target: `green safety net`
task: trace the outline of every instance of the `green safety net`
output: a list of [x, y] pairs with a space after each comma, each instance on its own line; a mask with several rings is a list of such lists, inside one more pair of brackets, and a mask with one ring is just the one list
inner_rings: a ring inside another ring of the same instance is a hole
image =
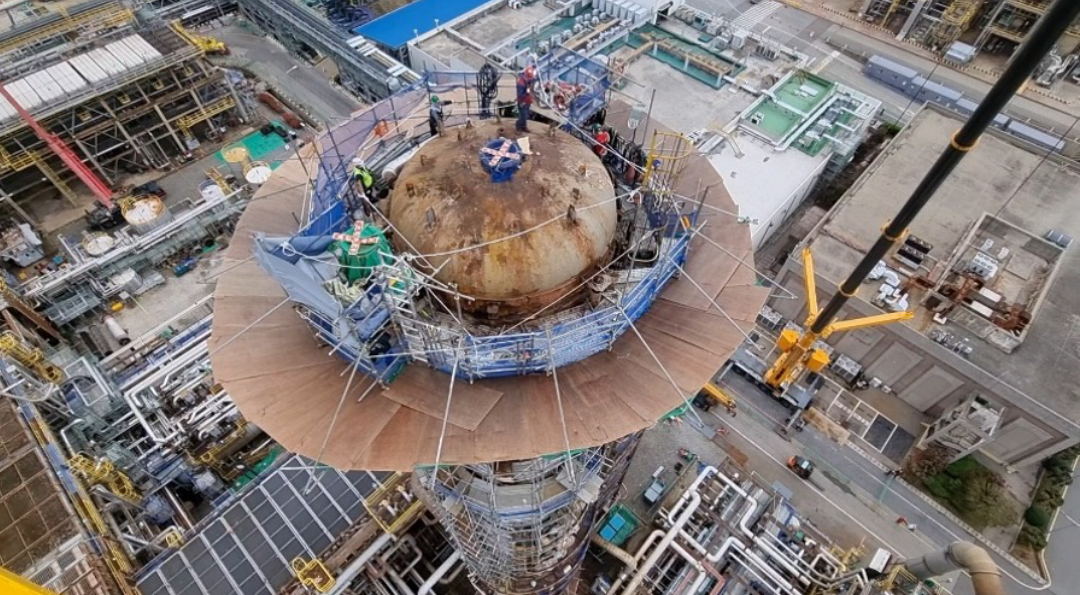
[[389, 262], [391, 248], [382, 230], [370, 224], [365, 223], [357, 236], [356, 225], [352, 226], [343, 234], [334, 234], [335, 241], [328, 246], [328, 251], [335, 255], [343, 269], [344, 276], [350, 284], [366, 281], [376, 266]]

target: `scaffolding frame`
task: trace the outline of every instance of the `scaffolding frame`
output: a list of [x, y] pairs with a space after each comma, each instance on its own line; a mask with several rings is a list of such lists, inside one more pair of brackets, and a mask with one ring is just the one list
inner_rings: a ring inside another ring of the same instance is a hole
[[637, 433], [601, 446], [526, 460], [468, 465], [450, 465], [417, 468], [413, 475], [413, 489], [446, 528], [456, 549], [460, 551], [473, 580], [498, 592], [531, 593], [564, 591], [575, 578], [594, 526], [601, 519], [616, 496], [641, 434]]
[[[0, 38], [0, 62], [10, 67], [4, 77], [9, 80], [27, 72], [38, 72], [75, 54], [83, 54], [95, 44], [105, 43], [139, 33], [161, 55], [36, 106], [25, 106], [43, 127], [64, 139], [107, 184], [116, 185], [127, 171], [167, 167], [196, 147], [194, 127], [205, 124], [207, 137], [216, 136], [217, 125], [207, 123], [227, 117], [235, 109], [242, 118], [245, 113], [234, 90], [220, 71], [209, 68], [200, 58], [203, 52], [163, 23], [137, 24], [129, 10], [114, 0], [93, 0], [70, 8], [67, 15], [53, 13]], [[7, 118], [0, 123], [0, 181], [19, 204], [24, 205], [53, 188], [74, 206], [80, 206], [69, 169], [19, 118]], [[26, 48], [8, 46], [19, 39], [37, 49], [20, 58]]]

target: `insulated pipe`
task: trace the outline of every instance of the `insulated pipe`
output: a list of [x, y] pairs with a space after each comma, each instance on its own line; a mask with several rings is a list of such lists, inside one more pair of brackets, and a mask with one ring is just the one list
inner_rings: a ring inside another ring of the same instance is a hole
[[416, 595], [413, 591], [398, 573], [396, 570], [391, 568], [386, 571], [392, 583], [396, 585], [400, 594], [403, 595]]
[[646, 539], [635, 554], [634, 557], [635, 563], [641, 560], [653, 542], [662, 537], [665, 533], [665, 531], [661, 529], [656, 529]]
[[975, 595], [1006, 595], [1000, 577], [1000, 572], [996, 564], [985, 549], [968, 542], [957, 541], [952, 543], [943, 550], [926, 554], [920, 558], [904, 561], [903, 565], [911, 574], [920, 579], [926, 579], [942, 575], [955, 570], [965, 570], [970, 574]]
[[733, 556], [736, 552], [742, 557], [742, 566], [756, 576], [759, 580], [763, 580], [762, 574], [771, 579], [777, 586], [771, 590], [775, 593], [781, 591], [790, 595], [793, 595], [798, 592], [789, 581], [785, 580], [780, 574], [763, 560], [759, 558], [751, 552], [748, 552], [740, 542], [735, 542], [730, 552]]
[[[759, 535], [755, 534], [749, 526], [750, 521], [760, 504], [753, 498], [746, 498], [751, 505], [740, 520], [739, 526], [744, 535], [749, 539], [752, 544], [760, 546], [780, 565], [794, 577], [804, 584], [809, 584], [811, 581], [807, 574], [797, 569], [790, 561], [790, 560]], [[819, 583], [821, 581], [812, 581]]]
[[176, 514], [175, 519], [178, 519], [181, 526], [184, 531], [191, 530], [195, 524], [192, 518], [177, 496], [168, 488], [166, 487], [161, 489], [161, 493], [166, 499], [174, 510]]
[[675, 522], [670, 530], [666, 532], [654, 551], [638, 569], [623, 592], [627, 595], [632, 595], [638, 588], [648, 572], [656, 563], [662, 554], [674, 540], [682, 528], [690, 519], [696, 511], [701, 502], [701, 496], [696, 492], [690, 491], [690, 503]]
[[461, 556], [459, 551], [455, 549], [451, 555], [443, 562], [421, 586], [417, 591], [415, 595], [428, 595], [436, 583], [459, 561]]
[[648, 535], [633, 557], [634, 564], [633, 568], [625, 566], [607, 592], [614, 594], [618, 592], [622, 584], [629, 576], [630, 570], [636, 570], [637, 565], [654, 542], [665, 535], [665, 531], [661, 529], [657, 529]]
[[335, 583], [327, 595], [341, 595], [348, 587], [369, 561], [393, 540], [393, 536], [389, 533], [385, 533], [378, 538], [343, 570], [335, 579]]
[[631, 570], [636, 570], [638, 561], [627, 551], [613, 544], [599, 536], [599, 534], [594, 533], [591, 538], [592, 543], [599, 547], [620, 561]]

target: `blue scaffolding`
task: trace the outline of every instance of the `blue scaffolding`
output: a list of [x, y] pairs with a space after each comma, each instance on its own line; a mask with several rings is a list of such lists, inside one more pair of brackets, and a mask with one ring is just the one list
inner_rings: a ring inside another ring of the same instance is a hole
[[[344, 300], [325, 287], [337, 276], [339, 264], [326, 250], [332, 235], [352, 224], [351, 214], [361, 207], [351, 179], [356, 155], [370, 163], [394, 151], [388, 130], [427, 127], [426, 108], [431, 94], [476, 88], [477, 73], [429, 72], [419, 83], [403, 90], [317, 140], [320, 161], [306, 226], [296, 236], [284, 238], [257, 237], [255, 256], [265, 270], [281, 284], [320, 340], [333, 347], [334, 353], [356, 365], [358, 370], [386, 384], [392, 381], [408, 362], [420, 362], [467, 380], [547, 373], [609, 349], [651, 306], [686, 261], [696, 212], [681, 212], [682, 204], [657, 199], [641, 202], [643, 233], [658, 238], [659, 257], [651, 266], [613, 273], [617, 278], [596, 307], [578, 306], [532, 321], [528, 328], [482, 335], [464, 327], [451, 316], [437, 319], [418, 316], [415, 301], [425, 287], [431, 289], [439, 283], [412, 266], [410, 259], [388, 253], [364, 289]], [[609, 82], [606, 67], [570, 51], [554, 52], [537, 64], [541, 80], [572, 85], [577, 94], [563, 112], [570, 125], [577, 126], [605, 107]], [[464, 124], [467, 118], [482, 118], [479, 103], [447, 117], [446, 128]]]

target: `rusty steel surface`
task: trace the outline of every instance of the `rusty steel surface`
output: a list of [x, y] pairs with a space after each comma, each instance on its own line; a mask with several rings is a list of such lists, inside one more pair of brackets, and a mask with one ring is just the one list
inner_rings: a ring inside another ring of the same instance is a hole
[[[495, 183], [481, 167], [479, 152], [489, 142], [500, 137], [500, 124], [487, 120], [472, 128], [457, 128], [425, 144], [403, 168], [389, 202], [389, 218], [407, 242], [396, 241], [395, 249], [406, 250], [410, 246], [428, 258], [440, 281], [455, 284], [463, 295], [478, 299], [462, 303], [471, 310], [491, 312], [494, 304], [501, 314], [526, 314], [563, 296], [578, 285], [582, 274], [593, 270], [607, 255], [617, 225], [615, 190], [600, 159], [578, 139], [558, 130], [551, 136], [545, 126], [534, 123], [528, 137], [532, 155], [527, 156], [512, 181]], [[572, 205], [576, 221], [567, 216]]]
[[[525, 459], [573, 448], [601, 445], [650, 426], [699, 390], [730, 356], [754, 322], [769, 290], [757, 284], [748, 228], [727, 215], [708, 218], [692, 245], [685, 275], [666, 286], [654, 306], [635, 324], [652, 352], [632, 333], [623, 334], [610, 351], [558, 370], [562, 402], [557, 399], [552, 378], [539, 375], [455, 383], [446, 424], [442, 424], [451, 377], [424, 365], [411, 364], [384, 390], [366, 391], [372, 380], [358, 376], [345, 397], [349, 364], [330, 354], [331, 348], [315, 340], [307, 321], [285, 306], [272, 311], [286, 294], [251, 258], [255, 232], [286, 236], [296, 232], [295, 212], [302, 208], [307, 180], [299, 160], [286, 160], [259, 191], [242, 216], [224, 258], [215, 293], [215, 311], [210, 346], [214, 378], [223, 385], [247, 419], [262, 428], [286, 449], [341, 469], [410, 471], [416, 465], [433, 463], [441, 442], [441, 463], [458, 464]], [[705, 202], [719, 210], [737, 210], [717, 173], [704, 157], [695, 156], [687, 167], [680, 193], [690, 196], [698, 186], [713, 186]], [[628, 113], [629, 105], [614, 103], [608, 113]], [[722, 306], [734, 325], [711, 304]], [[656, 364], [653, 354], [664, 363], [666, 373]], [[675, 391], [666, 374], [679, 386]]]

